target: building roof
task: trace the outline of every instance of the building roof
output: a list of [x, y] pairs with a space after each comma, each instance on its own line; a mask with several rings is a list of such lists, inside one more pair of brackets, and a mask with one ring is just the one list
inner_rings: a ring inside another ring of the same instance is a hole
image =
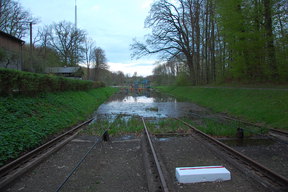
[[69, 74], [77, 72], [80, 68], [81, 67], [49, 67], [45, 69], [46, 74], [47, 73], [60, 74]]
[[14, 41], [15, 41], [19, 43], [22, 45], [26, 42], [16, 37], [2, 31], [0, 31], [0, 36], [2, 36]]

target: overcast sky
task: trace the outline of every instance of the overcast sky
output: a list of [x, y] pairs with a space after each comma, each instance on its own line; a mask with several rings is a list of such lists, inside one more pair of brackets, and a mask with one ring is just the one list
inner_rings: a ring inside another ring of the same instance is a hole
[[[147, 57], [137, 60], [131, 60], [131, 53], [129, 45], [131, 44], [134, 37], [140, 40], [150, 31], [144, 28], [144, 21], [150, 9], [150, 6], [153, 0], [77, 0], [78, 20], [77, 24], [78, 28], [85, 30], [91, 38], [95, 41], [97, 46], [99, 46], [105, 50], [111, 72], [120, 70], [131, 75], [136, 71], [138, 75], [142, 75], [144, 76], [152, 74], [153, 65], [155, 61], [153, 57]], [[54, 22], [59, 22], [64, 20], [69, 21], [74, 23], [75, 0], [18, 0], [24, 8], [30, 11], [33, 15], [35, 17], [39, 18], [41, 22], [34, 27], [52, 24]]]

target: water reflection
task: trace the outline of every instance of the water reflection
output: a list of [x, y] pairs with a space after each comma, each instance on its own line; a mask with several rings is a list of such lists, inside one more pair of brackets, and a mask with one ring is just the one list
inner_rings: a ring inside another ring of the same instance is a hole
[[133, 93], [123, 91], [113, 96], [105, 103], [100, 106], [94, 115], [98, 118], [113, 118], [120, 114], [126, 116], [138, 116], [148, 118], [156, 118], [179, 117], [188, 116], [193, 111], [201, 111], [205, 110], [205, 109], [194, 104], [185, 102], [179, 102], [174, 98], [166, 96], [156, 92]]

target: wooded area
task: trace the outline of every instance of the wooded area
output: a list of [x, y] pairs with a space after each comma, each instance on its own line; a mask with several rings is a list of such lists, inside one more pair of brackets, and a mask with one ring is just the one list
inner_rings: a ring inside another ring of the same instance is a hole
[[[39, 19], [33, 17], [31, 13], [23, 8], [19, 2], [14, 0], [0, 0], [0, 30], [4, 32], [20, 39], [28, 36], [28, 37], [32, 38], [29, 44], [24, 45], [23, 52], [23, 63], [22, 69], [25, 71], [40, 73], [44, 73], [47, 67], [76, 66], [80, 64], [85, 64], [87, 68], [87, 73], [86, 78], [97, 81], [101, 79], [99, 73], [100, 70], [107, 70], [108, 68], [105, 52], [102, 48], [96, 45], [95, 41], [88, 37], [87, 32], [76, 27], [76, 25], [70, 22], [62, 21], [49, 25], [45, 25], [41, 28], [34, 29], [33, 26], [39, 23]], [[0, 49], [1, 52], [0, 57], [0, 61], [8, 63], [14, 58], [6, 51]], [[93, 75], [94, 79], [89, 78], [89, 68], [95, 68], [94, 72], [98, 74]]]
[[180, 84], [190, 84], [194, 85], [228, 81], [253, 82], [287, 82], [288, 78], [288, 8], [286, 0], [255, 0], [251, 1], [243, 0], [235, 0], [231, 1], [221, 0], [158, 0], [153, 3], [150, 13], [145, 22], [145, 26], [152, 29], [152, 33], [147, 35], [145, 43], [135, 40], [131, 47], [133, 51], [133, 56], [137, 58], [151, 54], [159, 54], [161, 60], [167, 60], [156, 66], [153, 72], [156, 80], [161, 84], [168, 84], [174, 81]]

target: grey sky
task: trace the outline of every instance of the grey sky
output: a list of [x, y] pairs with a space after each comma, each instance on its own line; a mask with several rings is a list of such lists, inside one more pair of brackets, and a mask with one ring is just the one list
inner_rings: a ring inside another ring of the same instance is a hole
[[[78, 20], [78, 27], [87, 31], [89, 37], [95, 40], [96, 44], [104, 49], [110, 66], [110, 70], [115, 71], [120, 70], [131, 75], [135, 72], [139, 75], [151, 75], [155, 58], [151, 57], [148, 57], [137, 60], [131, 60], [129, 46], [131, 43], [133, 38], [142, 39], [144, 35], [148, 33], [149, 29], [144, 29], [144, 21], [149, 12], [150, 6], [153, 0], [77, 0]], [[29, 10], [36, 17], [40, 18], [41, 22], [37, 25], [40, 26], [47, 25], [64, 20], [69, 21], [74, 23], [74, 16], [75, 0], [19, 0], [23, 7]]]

